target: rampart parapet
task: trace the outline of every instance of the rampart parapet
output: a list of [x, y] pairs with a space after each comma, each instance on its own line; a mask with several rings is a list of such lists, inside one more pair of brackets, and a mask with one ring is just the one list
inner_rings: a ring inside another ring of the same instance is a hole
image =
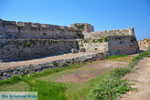
[[14, 21], [10, 21], [0, 20], [0, 39], [33, 39], [31, 38], [38, 39], [74, 39], [83, 38], [82, 33], [80, 30], [76, 30], [71, 27], [63, 26], [54, 25], [46, 24], [35, 23], [27, 22], [17, 22], [17, 23]]

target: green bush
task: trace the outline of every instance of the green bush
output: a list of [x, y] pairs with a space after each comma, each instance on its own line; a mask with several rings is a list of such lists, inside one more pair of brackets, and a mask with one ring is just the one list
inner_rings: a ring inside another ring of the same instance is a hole
[[108, 77], [104, 80], [93, 90], [89, 96], [86, 96], [88, 97], [82, 100], [117, 100], [117, 96], [118, 97], [130, 90], [133, 90], [133, 87], [132, 89], [130, 84], [128, 84], [127, 80], [121, 80], [121, 76], [122, 77], [126, 74], [130, 72], [130, 70], [126, 68], [117, 68], [112, 71], [111, 72], [109, 76], [110, 77]]
[[107, 37], [104, 37], [104, 42], [107, 42], [108, 41]]
[[31, 45], [31, 43], [29, 41], [25, 43], [25, 47], [30, 47]]
[[124, 76], [125, 74], [130, 73], [130, 69], [126, 68], [116, 68], [116, 69], [111, 71], [110, 76], [116, 77], [120, 78]]
[[100, 43], [104, 41], [102, 40], [104, 39], [101, 38], [97, 39], [97, 42], [101, 42]]
[[128, 67], [131, 68], [135, 67], [133, 66], [136, 65], [137, 62], [144, 57], [150, 57], [150, 51], [146, 51], [141, 53], [132, 60]]
[[98, 48], [94, 48], [94, 50], [98, 50]]
[[57, 62], [55, 60], [53, 63], [54, 66], [57, 66]]
[[121, 80], [118, 78], [114, 78], [116, 79], [107, 79], [105, 80], [101, 83], [99, 85], [97, 88], [97, 89], [94, 90], [93, 93], [95, 96], [96, 100], [117, 100], [117, 97], [121, 95], [122, 94], [123, 94], [132, 89], [128, 83], [127, 84], [127, 80]]
[[88, 39], [84, 39], [84, 43], [88, 43]]

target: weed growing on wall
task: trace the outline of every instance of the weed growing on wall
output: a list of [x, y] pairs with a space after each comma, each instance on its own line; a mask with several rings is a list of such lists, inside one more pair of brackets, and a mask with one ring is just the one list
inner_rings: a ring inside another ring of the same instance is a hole
[[25, 47], [30, 47], [31, 45], [31, 44], [28, 40], [25, 44]]
[[107, 37], [104, 37], [104, 42], [107, 42], [108, 41]]
[[94, 50], [98, 50], [98, 48], [94, 48]]

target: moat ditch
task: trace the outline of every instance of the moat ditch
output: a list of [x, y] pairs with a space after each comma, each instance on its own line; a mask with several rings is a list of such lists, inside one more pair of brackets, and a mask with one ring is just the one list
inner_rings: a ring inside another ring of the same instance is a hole
[[[90, 90], [103, 80], [105, 78], [106, 78], [110, 71], [115, 68], [120, 67], [124, 67], [128, 66], [129, 62], [137, 55], [129, 55], [131, 56], [117, 57], [119, 58], [101, 60], [99, 61], [94, 61], [87, 63], [74, 65], [74, 68], [72, 65], [72, 68], [67, 68], [63, 70], [58, 70], [49, 74], [39, 76], [33, 79], [29, 77], [28, 80], [24, 79], [12, 84], [1, 84], [0, 87], [0, 91], [35, 91], [35, 89], [31, 88], [30, 84], [29, 83], [34, 81], [34, 80], [38, 81], [36, 80], [40, 81], [38, 85], [34, 85], [39, 87], [35, 87], [40, 89], [43, 88], [44, 88], [50, 91], [51, 91], [51, 97], [49, 98], [53, 98], [54, 97], [55, 99], [49, 99], [52, 100], [56, 100], [56, 99], [63, 100], [79, 100], [85, 97], [90, 91]], [[47, 88], [45, 88], [47, 83], [49, 83], [50, 85], [51, 86], [47, 85], [48, 86]], [[46, 92], [46, 90], [43, 89], [39, 91], [44, 91]], [[40, 95], [43, 95], [42, 92], [40, 92]], [[54, 88], [50, 88], [50, 90], [48, 87], [52, 87]], [[50, 84], [51, 82], [54, 84]], [[57, 96], [54, 94], [58, 94]], [[55, 93], [52, 92], [55, 91]], [[55, 84], [57, 85], [52, 85]]]

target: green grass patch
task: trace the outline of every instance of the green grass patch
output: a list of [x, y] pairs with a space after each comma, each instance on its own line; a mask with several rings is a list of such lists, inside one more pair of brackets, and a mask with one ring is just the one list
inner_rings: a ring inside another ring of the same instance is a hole
[[[67, 100], [65, 94], [65, 85], [61, 83], [51, 82], [49, 80], [49, 82], [41, 80], [36, 79], [32, 77], [27, 76], [23, 76], [25, 77], [21, 78], [21, 81], [20, 79], [14, 82], [12, 82], [12, 79], [10, 82], [8, 80], [6, 83], [7, 84], [1, 84], [0, 87], [0, 91], [29, 91], [38, 92], [38, 100]], [[14, 84], [10, 84], [10, 83], [11, 82], [12, 83]]]
[[106, 59], [114, 59], [122, 57], [127, 57], [129, 55], [112, 55], [114, 56], [110, 56]]
[[38, 73], [33, 73], [29, 75], [26, 75], [22, 74], [18, 76], [13, 76], [12, 78], [4, 80], [0, 80], [0, 86], [4, 84], [11, 84], [16, 83], [23, 80], [25, 76], [26, 78], [28, 76], [30, 78], [34, 77], [35, 78], [36, 78], [49, 75], [49, 74], [53, 74], [59, 72], [70, 69], [75, 69], [80, 67], [88, 63], [83, 63], [81, 64], [77, 64], [69, 65], [68, 67], [56, 68], [48, 70], [43, 71]]
[[130, 69], [134, 67], [138, 62], [139, 61], [143, 58], [146, 57], [150, 57], [150, 51], [146, 51], [141, 53], [131, 61], [128, 67], [130, 68]]
[[[29, 90], [28, 86], [29, 88], [28, 84], [22, 81], [19, 82], [11, 84], [4, 84], [0, 86], [0, 91], [10, 91], [8, 92], [13, 91], [29, 91]], [[17, 88], [16, 89], [16, 87], [17, 87]]]
[[107, 71], [100, 75], [99, 75], [96, 77], [86, 82], [76, 83], [66, 83], [66, 87], [67, 87], [65, 94], [66, 94], [67, 100], [82, 100], [80, 99], [84, 98], [88, 95], [92, 88], [93, 88], [97, 85], [108, 76], [111, 70], [111, 69]]
[[30, 79], [26, 78], [28, 79], [23, 79], [25, 80], [23, 81], [27, 83], [29, 87], [29, 91], [34, 91], [38, 92], [38, 100], [67, 100], [65, 94], [64, 95], [65, 89], [65, 88], [64, 84], [60, 83], [49, 82], [41, 80], [36, 79], [32, 78], [34, 79]]

